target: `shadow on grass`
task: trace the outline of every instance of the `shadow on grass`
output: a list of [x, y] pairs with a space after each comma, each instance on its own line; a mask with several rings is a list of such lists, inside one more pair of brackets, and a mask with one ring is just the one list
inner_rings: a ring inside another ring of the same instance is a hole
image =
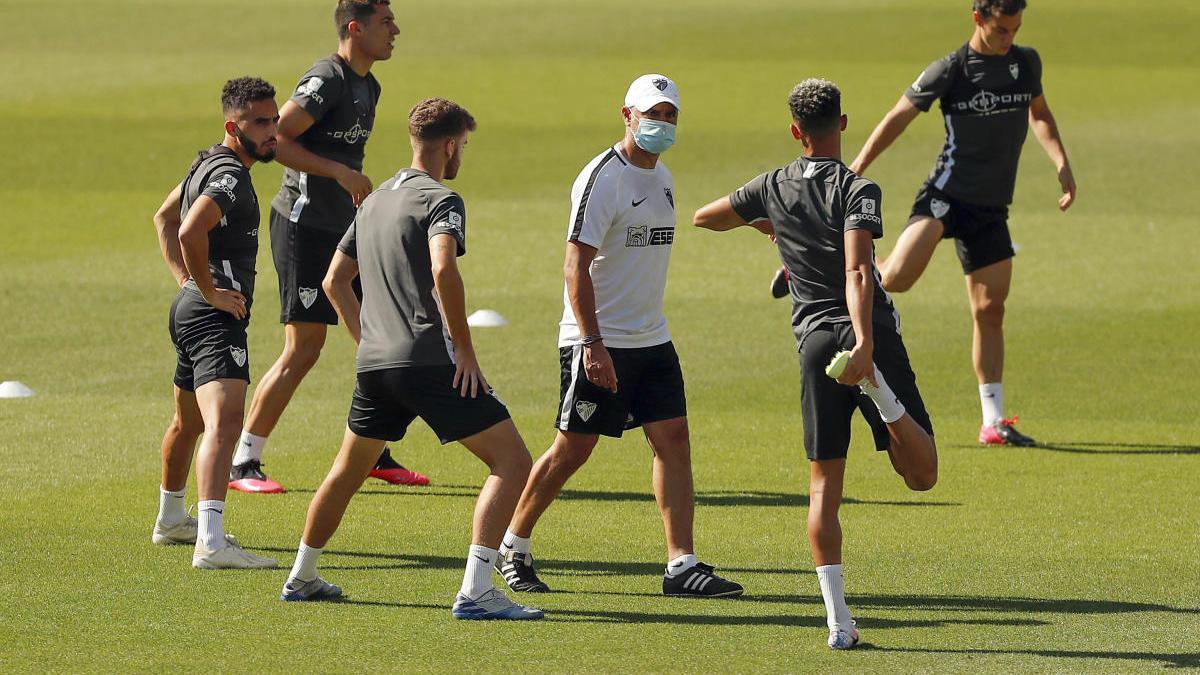
[[1164, 667], [1177, 668], [1200, 668], [1200, 653], [1177, 653], [1131, 652], [1103, 651], [1063, 650], [982, 649], [948, 649], [882, 647], [863, 644], [858, 648], [867, 651], [876, 651], [900, 653], [981, 655], [1020, 655], [1080, 659], [1107, 659], [1137, 661], [1159, 661]]
[[[695, 493], [696, 505], [709, 506], [788, 507], [808, 507], [810, 498], [805, 494], [759, 491], [707, 491]], [[424, 487], [399, 486], [393, 490], [371, 488], [358, 490], [360, 495], [477, 497], [480, 486], [448, 484]], [[655, 503], [654, 495], [649, 492], [563, 489], [557, 499], [563, 501], [638, 502]], [[957, 502], [929, 501], [867, 500], [844, 496], [842, 504], [853, 505], [916, 507], [943, 507], [962, 506]], [[289, 488], [287, 492], [300, 493], [314, 493], [312, 488]]]
[[[1150, 443], [1125, 443], [1074, 441], [1040, 443], [1035, 447], [1027, 448], [1027, 450], [1036, 452], [1041, 450], [1077, 454], [1100, 455], [1193, 455], [1200, 454], [1200, 446]], [[947, 446], [957, 449], [981, 449], [979, 445], [965, 444], [952, 444]], [[1015, 449], [1007, 446], [988, 446], [987, 449], [1010, 451]]]
[[1114, 455], [1191, 455], [1200, 454], [1200, 446], [1186, 445], [1127, 443], [1061, 442], [1040, 444], [1037, 449], [1079, 454]]
[[[699, 625], [732, 626], [744, 625], [825, 628], [827, 623], [820, 612], [803, 614], [739, 615], [726, 616], [685, 611], [673, 612], [647, 612], [596, 610], [570, 610], [557, 608], [546, 610], [546, 621], [577, 623]], [[883, 629], [912, 628], [930, 628], [948, 625], [1000, 625], [1041, 626], [1047, 623], [1035, 620], [1002, 619], [998, 620], [976, 619], [953, 619], [939, 620], [874, 618], [861, 620], [858, 624], [864, 627]], [[337, 604], [342, 605], [358, 605], [374, 607], [390, 607], [400, 609], [424, 609], [447, 612], [449, 606], [420, 603], [402, 603], [396, 602], [346, 599]], [[738, 601], [723, 601], [721, 605], [728, 605]], [[693, 601], [680, 600], [685, 604]]]
[[[330, 557], [343, 556], [389, 562], [364, 565], [339, 565], [321, 564], [322, 570], [421, 569], [458, 570], [464, 568], [465, 560], [459, 557], [411, 554], [399, 554], [353, 551], [331, 550], [324, 553], [323, 560], [329, 561]], [[537, 558], [537, 568], [539, 572], [562, 576], [662, 576], [665, 566], [660, 562], [630, 562], [587, 560], [583, 561], [546, 559]], [[791, 575], [812, 573], [812, 569], [785, 568], [720, 567], [720, 571], [760, 574], [782, 574]], [[255, 547], [256, 550], [281, 553], [293, 553], [295, 548], [271, 547]]]

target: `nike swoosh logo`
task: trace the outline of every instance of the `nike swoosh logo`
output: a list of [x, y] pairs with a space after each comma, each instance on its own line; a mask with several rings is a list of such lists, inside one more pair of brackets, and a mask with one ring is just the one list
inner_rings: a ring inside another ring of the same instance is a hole
[[486, 563], [488, 563], [489, 562], [487, 558], [478, 555], [474, 555], [475, 558]]
[[640, 200], [634, 200], [631, 205], [635, 208], [637, 207], [647, 199], [647, 197], [644, 197]]

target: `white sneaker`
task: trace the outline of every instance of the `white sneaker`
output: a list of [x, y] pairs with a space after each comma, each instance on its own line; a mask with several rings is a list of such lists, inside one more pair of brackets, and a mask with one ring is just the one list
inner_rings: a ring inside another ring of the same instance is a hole
[[452, 610], [453, 616], [457, 619], [480, 620], [535, 620], [542, 619], [544, 615], [541, 610], [521, 605], [513, 602], [497, 589], [492, 588], [473, 601], [459, 592], [456, 597]]
[[856, 622], [852, 621], [848, 631], [839, 627], [831, 629], [828, 641], [828, 645], [831, 649], [838, 650], [846, 650], [854, 647], [860, 642], [860, 634], [856, 627]]
[[255, 555], [245, 550], [233, 535], [226, 533], [224, 546], [214, 550], [205, 549], [198, 543], [192, 562], [194, 568], [201, 569], [258, 569], [273, 568], [278, 565], [275, 559]]
[[153, 529], [152, 542], [158, 545], [194, 544], [197, 538], [198, 520], [188, 515], [183, 520], [174, 525], [166, 526], [156, 521]]

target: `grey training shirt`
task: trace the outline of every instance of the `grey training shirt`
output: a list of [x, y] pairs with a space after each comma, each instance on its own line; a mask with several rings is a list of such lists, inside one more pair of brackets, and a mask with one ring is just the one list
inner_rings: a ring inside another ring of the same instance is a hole
[[[312, 116], [316, 122], [296, 139], [304, 148], [321, 157], [339, 162], [361, 172], [365, 155], [365, 145], [372, 132], [376, 108], [382, 89], [372, 74], [360, 77], [335, 53], [315, 63], [302, 77], [290, 100]], [[355, 214], [352, 197], [333, 179], [285, 168], [282, 187], [272, 203], [273, 209], [301, 226], [341, 233], [345, 231]]]
[[1019, 159], [1028, 130], [1028, 115], [1031, 101], [1042, 94], [1040, 57], [1032, 48], [1013, 46], [1006, 55], [981, 55], [964, 45], [956, 51], [932, 63], [904, 94], [919, 110], [928, 111], [935, 100], [940, 100], [946, 131], [946, 141], [927, 182], [954, 198], [968, 203], [989, 206], [1004, 206], [1012, 202]]
[[361, 314], [362, 333], [357, 355], [357, 371], [362, 372], [398, 367], [454, 364], [453, 345], [446, 329], [433, 279], [429, 242], [435, 235], [448, 234], [456, 240], [458, 256], [465, 254], [465, 208], [462, 197], [417, 169], [405, 169], [383, 184], [365, 200], [338, 247], [344, 254], [357, 260], [363, 295]]
[[[249, 171], [233, 150], [220, 144], [200, 153], [181, 186], [181, 219], [185, 219], [197, 199], [202, 195], [211, 198], [221, 210], [222, 217], [218, 225], [208, 232], [208, 267], [216, 288], [239, 291], [245, 296], [248, 308], [252, 303], [256, 270], [260, 209]], [[184, 286], [199, 295], [199, 289], [190, 277]]]
[[[774, 226], [780, 256], [790, 275], [789, 285], [793, 302], [793, 328], [799, 346], [815, 327], [830, 323], [847, 323], [851, 322], [846, 300], [846, 269], [844, 232], [856, 229], [868, 230], [875, 239], [882, 237], [881, 191], [878, 185], [853, 173], [837, 159], [801, 157], [790, 164], [758, 176], [729, 196], [734, 211], [747, 222], [767, 218]], [[877, 270], [874, 270], [875, 288], [872, 310], [872, 323], [898, 331], [899, 320], [889, 296], [882, 287]]]

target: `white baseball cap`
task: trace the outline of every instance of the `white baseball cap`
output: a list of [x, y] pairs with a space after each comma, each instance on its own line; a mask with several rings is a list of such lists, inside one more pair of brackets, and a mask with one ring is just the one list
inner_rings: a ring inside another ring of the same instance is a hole
[[662, 74], [647, 74], [639, 77], [632, 82], [625, 97], [625, 107], [634, 108], [641, 112], [646, 112], [659, 103], [664, 102], [671, 103], [678, 111], [680, 107], [680, 99], [678, 87], [674, 81]]

